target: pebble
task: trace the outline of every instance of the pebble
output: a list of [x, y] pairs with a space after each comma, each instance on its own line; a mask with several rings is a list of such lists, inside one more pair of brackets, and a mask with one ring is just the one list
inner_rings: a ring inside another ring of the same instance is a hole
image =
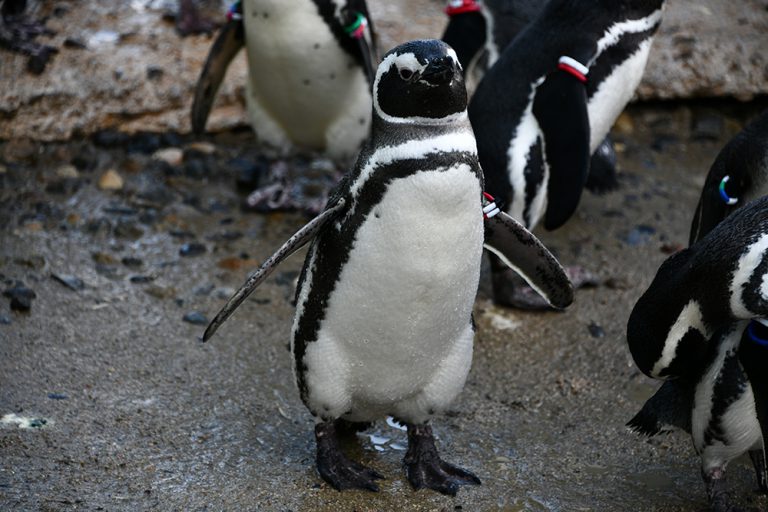
[[74, 165], [69, 164], [59, 167], [56, 171], [56, 175], [61, 178], [70, 179], [76, 179], [80, 177], [79, 173], [77, 169]]
[[183, 321], [196, 325], [207, 325], [208, 321], [207, 317], [202, 313], [198, 311], [187, 312], [183, 317]]
[[68, 399], [68, 395], [61, 393], [50, 393], [47, 395], [49, 399], [58, 400], [64, 400]]
[[183, 161], [184, 156], [183, 151], [179, 148], [166, 148], [155, 151], [152, 156], [153, 159], [161, 161], [173, 167], [178, 167]]
[[655, 228], [645, 225], [638, 225], [629, 232], [623, 240], [630, 246], [635, 246], [642, 245], [648, 242], [653, 234], [656, 232]]
[[130, 268], [137, 268], [142, 266], [143, 264], [143, 260], [133, 257], [123, 257], [121, 261], [124, 265]]
[[0, 155], [6, 163], [21, 163], [31, 161], [35, 155], [37, 150], [37, 147], [32, 140], [24, 138], [17, 139], [12, 139], [5, 143], [2, 148], [2, 152]]
[[67, 287], [75, 291], [79, 291], [84, 289], [85, 285], [83, 281], [79, 278], [75, 276], [71, 275], [63, 274], [58, 274], [54, 273], [50, 276]]
[[186, 149], [198, 152], [205, 155], [210, 155], [215, 153], [216, 149], [215, 145], [211, 143], [203, 141], [194, 142], [186, 146]]
[[36, 298], [36, 295], [34, 291], [26, 287], [22, 284], [17, 284], [16, 286], [7, 289], [2, 293], [5, 297], [10, 298], [10, 306], [12, 310], [26, 312], [31, 309], [32, 300]]
[[593, 322], [588, 325], [588, 330], [590, 334], [593, 338], [602, 338], [605, 336], [605, 332], [603, 328], [599, 325]]
[[174, 297], [176, 294], [176, 289], [172, 287], [166, 287], [154, 284], [149, 286], [144, 289], [146, 293], [153, 297], [160, 299], [166, 299]]
[[99, 177], [98, 186], [101, 190], [108, 190], [112, 191], [121, 190], [124, 185], [124, 180], [117, 171], [113, 169], [109, 169]]
[[130, 276], [130, 282], [138, 284], [142, 284], [151, 282], [155, 280], [155, 276], [141, 275]]
[[115, 257], [107, 253], [101, 252], [95, 252], [91, 254], [92, 259], [98, 264], [109, 265], [113, 265], [117, 263], [117, 261]]
[[1, 314], [0, 315], [0, 325], [10, 325], [11, 323], [11, 319], [7, 315]]
[[206, 252], [206, 246], [200, 243], [193, 242], [189, 243], [183, 244], [179, 250], [179, 254], [184, 257], [190, 257], [202, 255]]

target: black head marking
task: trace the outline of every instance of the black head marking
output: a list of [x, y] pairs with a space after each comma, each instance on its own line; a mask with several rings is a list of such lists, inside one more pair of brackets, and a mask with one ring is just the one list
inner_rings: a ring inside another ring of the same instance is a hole
[[462, 70], [455, 52], [446, 44], [437, 40], [417, 40], [400, 45], [387, 53], [378, 68], [374, 85], [374, 114], [389, 122], [439, 122], [466, 111], [467, 97]]

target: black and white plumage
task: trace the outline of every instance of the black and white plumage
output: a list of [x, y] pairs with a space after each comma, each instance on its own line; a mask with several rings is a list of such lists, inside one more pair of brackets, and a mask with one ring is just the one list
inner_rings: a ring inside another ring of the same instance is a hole
[[649, 376], [668, 380], [627, 425], [639, 432], [650, 436], [670, 427], [681, 428], [691, 433], [695, 447], [702, 459], [702, 473], [713, 510], [730, 510], [724, 480], [726, 466], [733, 459], [749, 450], [755, 465], [761, 490], [768, 493], [763, 440], [768, 433], [768, 378], [765, 369], [768, 359], [768, 328], [760, 322], [768, 317], [768, 212], [768, 196], [749, 203], [734, 212], [689, 247], [665, 261], [648, 289], [637, 302], [628, 321], [627, 338], [632, 355], [639, 368]]
[[212, 47], [198, 82], [191, 114], [193, 130], [202, 134], [216, 93], [229, 63], [242, 47], [246, 48], [249, 75], [246, 90], [246, 101], [252, 127], [260, 141], [284, 154], [299, 150], [320, 152], [345, 165], [353, 160], [370, 129], [370, 82], [377, 57], [373, 30], [365, 0], [245, 0], [237, 3], [231, 12], [230, 21], [224, 26]]
[[484, 243], [530, 279], [531, 284], [559, 308], [572, 301], [572, 288], [562, 268], [546, 249], [518, 223], [483, 200], [482, 173], [466, 111], [466, 97], [461, 70], [455, 52], [439, 40], [421, 40], [402, 44], [385, 55], [374, 81], [372, 137], [364, 147], [352, 172], [341, 181], [324, 212], [294, 236], [248, 280], [208, 327], [206, 340], [277, 264], [304, 243], [312, 240], [298, 285], [292, 339], [295, 373], [302, 400], [316, 418], [317, 466], [322, 477], [338, 489], [355, 488], [378, 490], [374, 480], [381, 475], [349, 460], [338, 448], [336, 428], [340, 422], [370, 422], [390, 414], [408, 427], [409, 448], [405, 458], [407, 476], [414, 488], [426, 487], [454, 495], [459, 485], [480, 483], [473, 474], [440, 460], [427, 421], [446, 408], [461, 390], [471, 364], [474, 330], [471, 315], [479, 278], [481, 256]]
[[[576, 208], [587, 180], [590, 158], [632, 95], [642, 76], [653, 37], [661, 21], [664, 0], [550, 0], [501, 53], [494, 65], [487, 70], [471, 100], [469, 114], [478, 143], [478, 154], [485, 173], [487, 190], [500, 200], [509, 214], [531, 230], [542, 220], [546, 229], [555, 229], [568, 220]], [[517, 286], [498, 264], [493, 264], [494, 297], [497, 302], [524, 307], [514, 296]]]
[[768, 110], [753, 120], [722, 149], [711, 167], [702, 191], [691, 228], [690, 244], [702, 237], [729, 214], [750, 201], [768, 194]]

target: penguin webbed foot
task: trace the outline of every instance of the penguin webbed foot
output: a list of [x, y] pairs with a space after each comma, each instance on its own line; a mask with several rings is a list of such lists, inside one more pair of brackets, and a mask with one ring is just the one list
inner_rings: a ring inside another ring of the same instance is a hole
[[317, 451], [316, 466], [321, 477], [328, 483], [337, 490], [356, 489], [368, 490], [376, 493], [380, 490], [375, 480], [384, 479], [383, 475], [372, 469], [351, 460], [343, 453], [339, 445], [335, 422], [330, 421], [317, 424], [315, 428], [315, 434], [317, 445]]
[[184, 37], [194, 34], [210, 34], [218, 28], [219, 24], [201, 15], [199, 9], [194, 4], [192, 0], [181, 0], [176, 17], [175, 24], [176, 29], [180, 36]]
[[[500, 305], [517, 309], [534, 311], [559, 310], [549, 305], [547, 301], [532, 288], [513, 270], [505, 266], [501, 268], [493, 268], [491, 276], [494, 302]], [[574, 289], [599, 286], [600, 282], [598, 277], [590, 271], [578, 266], [569, 266], [564, 268], [572, 284]]]
[[725, 469], [717, 467], [707, 471], [702, 470], [702, 475], [706, 488], [707, 496], [711, 512], [746, 512], [748, 511], [731, 503], [730, 495], [726, 488], [726, 484]]
[[37, 36], [44, 35], [51, 36], [56, 34], [45, 26], [45, 19], [39, 21], [31, 20], [20, 13], [4, 13], [0, 19], [0, 46], [10, 51], [30, 56], [27, 65], [27, 70], [34, 74], [41, 74], [51, 57], [58, 52], [57, 48], [33, 41]]
[[442, 460], [438, 453], [430, 425], [416, 425], [408, 424], [408, 449], [404, 459], [404, 464], [408, 479], [414, 489], [428, 488], [450, 496], [455, 496], [460, 485], [480, 485], [481, 481], [477, 476], [466, 470]]
[[[292, 169], [286, 161], [280, 160], [271, 163], [267, 177], [263, 177], [264, 184], [249, 194], [245, 201], [245, 207], [249, 210], [260, 212], [285, 211], [301, 211], [313, 216], [322, 212], [327, 202], [329, 191], [338, 180], [338, 173], [328, 173], [307, 172], [307, 169]], [[304, 167], [300, 162], [296, 167]]]

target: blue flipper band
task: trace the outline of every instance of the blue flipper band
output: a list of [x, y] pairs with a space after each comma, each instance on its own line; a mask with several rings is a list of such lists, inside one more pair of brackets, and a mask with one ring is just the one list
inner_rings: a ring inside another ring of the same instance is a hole
[[754, 326], [757, 322], [756, 320], [752, 320], [748, 325], [747, 329], [750, 339], [757, 344], [763, 347], [768, 348], [768, 340], [758, 337], [754, 331]]
[[722, 178], [722, 179], [719, 185], [719, 191], [720, 195], [724, 202], [728, 205], [733, 205], [738, 202], [738, 198], [733, 198], [729, 196], [725, 190], [725, 184], [729, 181], [730, 177], [727, 175]]

